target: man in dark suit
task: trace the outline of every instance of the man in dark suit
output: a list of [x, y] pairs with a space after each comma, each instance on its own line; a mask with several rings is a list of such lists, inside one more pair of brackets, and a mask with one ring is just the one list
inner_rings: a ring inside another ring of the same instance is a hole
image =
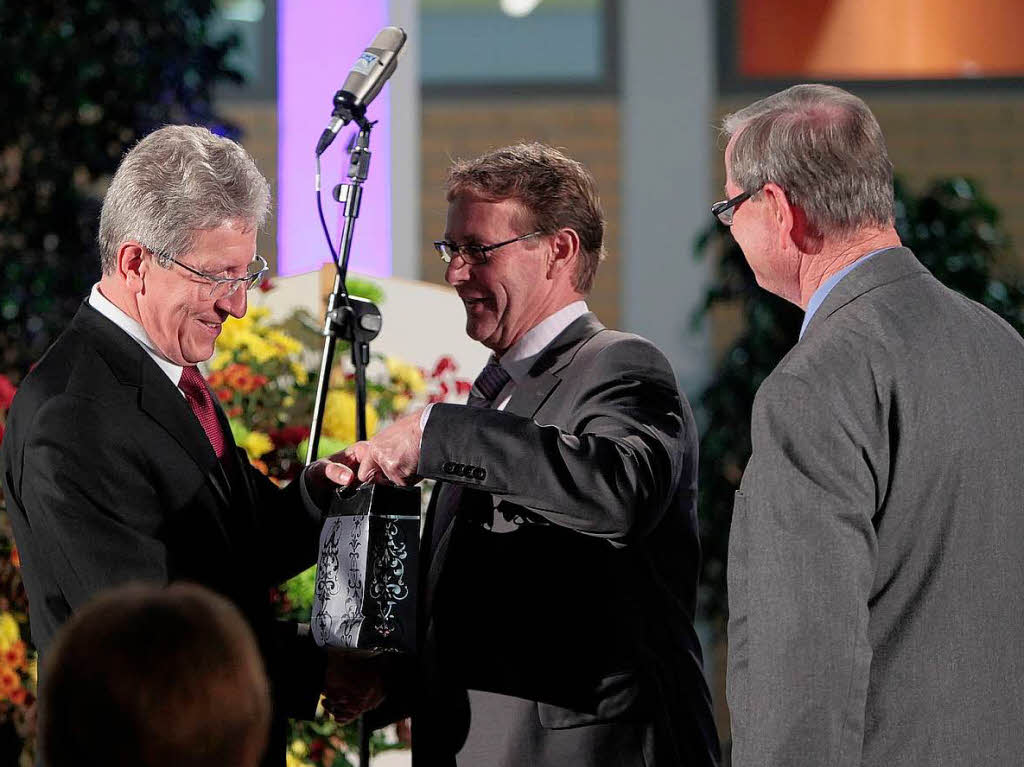
[[581, 165], [548, 146], [529, 144], [504, 148], [453, 166], [448, 179], [449, 208], [445, 240], [435, 243], [467, 314], [466, 333], [494, 351], [466, 406], [436, 403], [428, 412], [412, 414], [338, 456], [360, 479], [408, 484], [426, 476], [439, 480], [426, 517], [421, 602], [421, 685], [414, 715], [413, 756], [418, 765], [563, 767], [567, 765], [711, 765], [717, 762], [718, 746], [693, 623], [699, 556], [695, 510], [697, 443], [693, 417], [664, 356], [648, 340], [604, 328], [584, 304], [603, 252], [603, 221], [593, 177]]
[[761, 286], [806, 309], [801, 339], [762, 385], [755, 401], [752, 426], [753, 453], [737, 493], [730, 539], [728, 696], [733, 728], [733, 764], [738, 767], [1017, 764], [1024, 749], [1024, 672], [1017, 647], [1024, 628], [1024, 340], [992, 312], [939, 284], [901, 243], [893, 225], [892, 170], [879, 125], [863, 101], [838, 88], [804, 84], [768, 97], [725, 119], [727, 200], [712, 209], [732, 230]]
[[[255, 253], [256, 232], [266, 218], [270, 187], [243, 148], [200, 127], [168, 126], [148, 135], [125, 156], [105, 196], [99, 230], [103, 275], [66, 330], [24, 380], [13, 403], [3, 444], [3, 483], [29, 597], [32, 639], [44, 657], [56, 630], [83, 603], [102, 589], [128, 581], [196, 581], [231, 599], [249, 620], [262, 650], [273, 691], [274, 715], [266, 764], [283, 764], [286, 716], [312, 717], [321, 690], [344, 679], [359, 683], [359, 669], [342, 674], [348, 655], [320, 652], [299, 626], [274, 621], [267, 589], [315, 562], [321, 511], [310, 496], [330, 492], [332, 468], [318, 462], [283, 491], [250, 466], [195, 365], [210, 358], [223, 321], [246, 312], [246, 290], [259, 283], [267, 265]], [[366, 687], [367, 703], [380, 702], [375, 691]]]

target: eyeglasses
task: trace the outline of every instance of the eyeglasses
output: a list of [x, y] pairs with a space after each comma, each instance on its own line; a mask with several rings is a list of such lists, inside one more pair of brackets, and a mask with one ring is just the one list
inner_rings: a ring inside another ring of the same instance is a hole
[[501, 242], [489, 245], [459, 244], [443, 240], [432, 243], [444, 263], [449, 263], [457, 256], [461, 256], [464, 262], [471, 265], [479, 265], [487, 262], [487, 254], [496, 249], [544, 233], [539, 230]]
[[712, 214], [716, 216], [720, 222], [726, 226], [731, 226], [733, 222], [735, 210], [741, 203], [757, 192], [744, 192], [727, 200], [715, 203], [711, 208]]
[[262, 256], [256, 254], [245, 276], [235, 278], [218, 276], [197, 270], [169, 256], [153, 253], [159, 257], [163, 258], [179, 266], [208, 283], [210, 287], [209, 299], [219, 300], [231, 296], [241, 287], [248, 291], [260, 284], [269, 269], [267, 262]]

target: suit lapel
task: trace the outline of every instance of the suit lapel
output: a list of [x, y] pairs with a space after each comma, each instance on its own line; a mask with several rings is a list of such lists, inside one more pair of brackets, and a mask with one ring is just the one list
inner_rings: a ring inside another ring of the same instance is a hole
[[[225, 475], [201, 426], [177, 388], [136, 341], [85, 302], [72, 322], [95, 341], [97, 351], [110, 367], [121, 385], [138, 389], [137, 403], [140, 410], [173, 437], [202, 472], [209, 486], [226, 511], [230, 506], [230, 494]], [[218, 522], [223, 529], [223, 522], [218, 516]]]

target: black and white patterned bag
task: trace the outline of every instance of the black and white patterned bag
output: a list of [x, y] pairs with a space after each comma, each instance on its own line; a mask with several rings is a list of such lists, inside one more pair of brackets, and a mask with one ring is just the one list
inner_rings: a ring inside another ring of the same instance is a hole
[[420, 489], [385, 485], [365, 484], [355, 489], [337, 490], [321, 532], [311, 624], [314, 640], [321, 646], [416, 651], [416, 582], [420, 525]]

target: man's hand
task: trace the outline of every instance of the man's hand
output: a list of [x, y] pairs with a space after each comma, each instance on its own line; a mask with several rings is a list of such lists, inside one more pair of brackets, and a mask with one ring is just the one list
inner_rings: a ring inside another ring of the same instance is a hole
[[324, 708], [339, 722], [351, 721], [363, 713], [379, 706], [385, 699], [385, 681], [394, 673], [393, 669], [398, 661], [395, 653], [383, 651], [330, 647], [326, 649], [328, 658], [324, 691]]
[[338, 485], [347, 486], [353, 482], [358, 464], [354, 462], [346, 463], [349, 459], [342, 453], [338, 453], [328, 458], [320, 459], [309, 465], [304, 472], [303, 476], [308, 493], [316, 504], [325, 509], [329, 506], [332, 493]]
[[331, 461], [335, 461], [338, 474], [347, 471], [349, 476], [342, 484], [350, 484], [355, 481], [379, 483], [390, 482], [400, 486], [413, 485], [421, 479], [416, 475], [422, 434], [420, 426], [422, 411], [419, 409], [400, 418], [367, 441], [357, 442], [341, 452], [331, 456]]

